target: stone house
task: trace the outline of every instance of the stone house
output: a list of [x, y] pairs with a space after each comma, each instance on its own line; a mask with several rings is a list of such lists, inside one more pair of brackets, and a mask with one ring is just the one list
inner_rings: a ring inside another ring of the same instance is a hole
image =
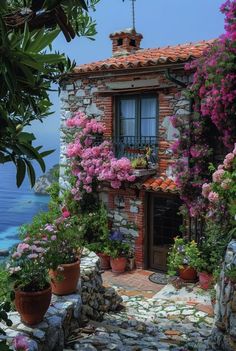
[[[108, 207], [112, 218], [114, 227], [120, 227], [123, 232], [132, 236], [134, 241], [136, 266], [140, 268], [146, 268], [165, 271], [167, 254], [170, 245], [173, 241], [173, 237], [177, 235], [181, 220], [177, 210], [181, 204], [172, 172], [173, 157], [170, 148], [172, 141], [176, 136], [176, 132], [170, 122], [170, 116], [175, 114], [188, 118], [191, 112], [190, 103], [183, 94], [184, 89], [191, 78], [184, 70], [184, 65], [192, 59], [199, 58], [211, 42], [205, 41], [161, 48], [147, 49], [139, 48], [143, 36], [132, 29], [111, 33], [110, 38], [112, 42], [112, 57], [105, 60], [78, 66], [62, 83], [61, 92], [61, 119], [62, 123], [76, 111], [80, 110], [103, 121], [106, 126], [106, 137], [112, 140], [117, 157], [126, 156], [132, 159], [139, 157], [145, 158], [148, 149], [150, 155], [148, 169], [136, 170], [136, 182], [131, 185], [125, 185], [121, 190], [103, 189], [101, 196]], [[65, 147], [62, 141], [61, 164], [65, 161], [63, 154]]]

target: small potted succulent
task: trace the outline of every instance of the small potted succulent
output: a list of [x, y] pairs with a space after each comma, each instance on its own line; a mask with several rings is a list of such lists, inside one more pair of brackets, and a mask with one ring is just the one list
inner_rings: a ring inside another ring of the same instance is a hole
[[142, 157], [138, 157], [138, 158], [133, 159], [131, 162], [132, 167], [135, 169], [144, 169], [148, 167], [148, 163], [146, 158]]
[[180, 278], [188, 282], [195, 282], [197, 279], [197, 270], [196, 270], [199, 265], [201, 261], [200, 256], [200, 252], [195, 241], [186, 242], [183, 238], [177, 237], [176, 236], [174, 244], [172, 247], [168, 257], [168, 275], [173, 276], [179, 274]]
[[24, 242], [19, 243], [12, 253], [10, 260], [7, 265], [8, 270], [10, 274], [10, 278], [13, 283], [14, 289], [14, 301], [16, 309], [19, 313], [23, 322], [28, 325], [35, 325], [42, 321], [45, 314], [50, 304], [51, 298], [51, 289], [47, 263], [45, 258], [47, 250], [47, 242], [46, 237], [42, 237], [41, 240], [35, 240], [27, 236], [23, 241]]
[[116, 230], [111, 232], [110, 237], [110, 246], [111, 264], [112, 272], [117, 273], [122, 273], [126, 270], [127, 262], [127, 257], [129, 253], [130, 249], [130, 245], [125, 239], [123, 235], [119, 230]]

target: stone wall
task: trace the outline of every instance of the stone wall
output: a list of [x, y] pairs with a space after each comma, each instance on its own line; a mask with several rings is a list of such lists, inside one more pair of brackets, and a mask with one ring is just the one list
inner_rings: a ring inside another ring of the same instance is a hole
[[[156, 95], [158, 103], [158, 130], [157, 134], [158, 144], [158, 150], [156, 170], [158, 176], [173, 176], [172, 164], [174, 162], [171, 150], [171, 144], [177, 132], [172, 126], [169, 117], [175, 114], [184, 118], [188, 117], [190, 113], [190, 104], [182, 92], [182, 88], [174, 84], [168, 80], [163, 72], [136, 72], [132, 70], [132, 72], [125, 72], [101, 73], [90, 73], [83, 75], [75, 75], [70, 82], [65, 82], [61, 88], [61, 162], [61, 176], [60, 181], [62, 185], [66, 186], [63, 168], [63, 164], [66, 164], [66, 159], [64, 153], [66, 148], [65, 137], [66, 129], [64, 129], [66, 119], [70, 118], [75, 111], [81, 111], [102, 121], [106, 126], [106, 137], [112, 137], [115, 133], [115, 124], [116, 98], [113, 91], [109, 88], [116, 83], [121, 85], [128, 81], [136, 82], [141, 80], [145, 84], [150, 81], [155, 82], [155, 87], [152, 92]], [[107, 189], [107, 203], [111, 215], [114, 220], [114, 228], [121, 226], [122, 230], [133, 237], [137, 267], [144, 268], [145, 215], [144, 191], [136, 192], [132, 189], [118, 190], [115, 191]], [[181, 70], [175, 78], [186, 83], [188, 78]], [[122, 208], [116, 203], [118, 198], [123, 198], [125, 206]], [[143, 91], [139, 90], [138, 93], [146, 93], [144, 86]], [[131, 225], [136, 228], [127, 228]], [[118, 93], [122, 95], [122, 91]]]
[[52, 301], [43, 321], [39, 324], [33, 327], [28, 327], [21, 322], [19, 314], [15, 311], [8, 314], [13, 323], [13, 327], [7, 327], [0, 323], [0, 326], [6, 331], [7, 337], [10, 341], [17, 335], [24, 335], [29, 342], [29, 351], [62, 351], [64, 348], [64, 342], [71, 331], [82, 325], [90, 319], [97, 320], [101, 320], [104, 313], [110, 311], [114, 311], [118, 307], [122, 300], [112, 288], [106, 289], [102, 286], [102, 281], [99, 258], [93, 252], [87, 252], [81, 259], [81, 278], [78, 287], [77, 293], [65, 296], [52, 296]]
[[236, 283], [232, 283], [225, 275], [225, 270], [229, 267], [236, 266], [236, 240], [232, 240], [228, 246], [222, 271], [221, 271], [219, 284], [217, 286], [217, 292], [215, 310], [215, 326], [212, 333], [212, 337], [213, 341], [217, 344], [220, 350], [229, 351], [236, 351]]

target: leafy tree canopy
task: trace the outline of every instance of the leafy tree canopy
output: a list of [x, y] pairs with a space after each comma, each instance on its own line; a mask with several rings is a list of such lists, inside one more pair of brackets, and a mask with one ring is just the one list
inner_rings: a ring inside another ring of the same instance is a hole
[[91, 38], [96, 34], [95, 23], [88, 14], [88, 9], [95, 10], [95, 5], [101, 0], [0, 0], [0, 122], [0, 163], [14, 162], [16, 169], [16, 182], [18, 187], [22, 184], [27, 171], [32, 187], [35, 182], [35, 173], [33, 161], [37, 161], [44, 173], [45, 169], [44, 157], [53, 151], [42, 151], [42, 146], [34, 146], [35, 137], [33, 133], [26, 132], [25, 127], [31, 125], [32, 121], [37, 120], [41, 121], [50, 114], [51, 103], [48, 94], [51, 84], [57, 82], [62, 73], [73, 69], [75, 63], [71, 61], [62, 54], [52, 51], [52, 43], [61, 31], [68, 42], [77, 35]]

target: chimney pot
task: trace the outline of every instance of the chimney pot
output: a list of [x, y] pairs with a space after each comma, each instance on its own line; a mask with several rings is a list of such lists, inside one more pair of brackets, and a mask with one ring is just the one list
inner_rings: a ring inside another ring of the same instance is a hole
[[129, 28], [128, 28], [111, 34], [110, 37], [112, 41], [112, 50], [113, 56], [127, 55], [135, 52], [140, 49], [140, 44], [143, 37], [142, 34], [136, 32], [135, 29]]

